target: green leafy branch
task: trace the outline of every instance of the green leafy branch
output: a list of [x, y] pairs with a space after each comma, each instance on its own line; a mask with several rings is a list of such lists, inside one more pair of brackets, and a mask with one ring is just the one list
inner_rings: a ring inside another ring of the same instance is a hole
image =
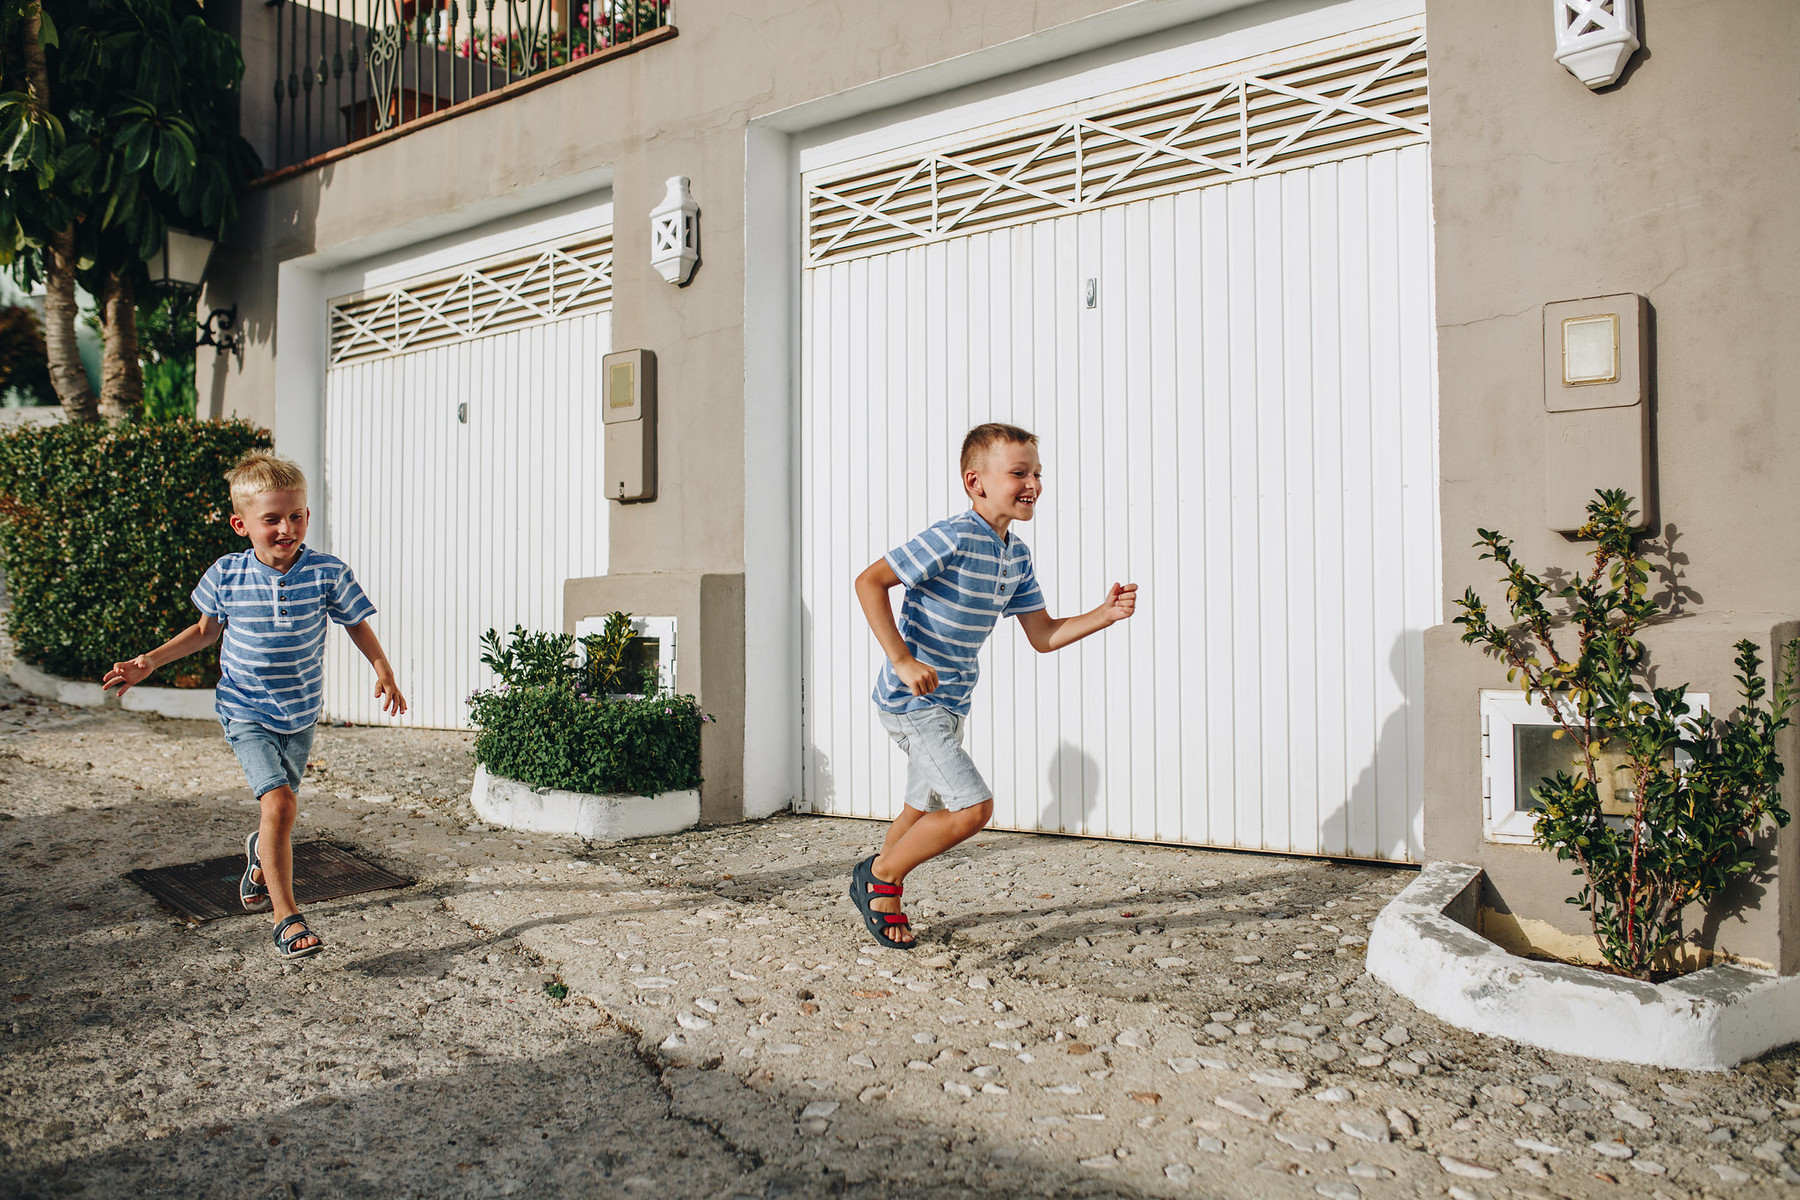
[[[1682, 936], [1682, 910], [1690, 903], [1709, 904], [1756, 867], [1755, 833], [1768, 821], [1784, 826], [1789, 819], [1776, 794], [1783, 769], [1775, 750], [1776, 735], [1788, 724], [1800, 658], [1800, 639], [1788, 645], [1771, 695], [1756, 644], [1743, 640], [1735, 646], [1741, 707], [1726, 719], [1703, 718], [1690, 711], [1686, 686], [1652, 687], [1646, 648], [1637, 635], [1659, 610], [1648, 594], [1650, 567], [1642, 552], [1643, 535], [1631, 522], [1631, 500], [1620, 490], [1602, 490], [1588, 507], [1589, 518], [1579, 535], [1593, 541], [1590, 569], [1558, 585], [1524, 568], [1501, 533], [1478, 529], [1481, 558], [1499, 564], [1512, 624], [1500, 626], [1471, 587], [1457, 603], [1463, 640], [1506, 664], [1508, 678], [1537, 700], [1572, 744], [1578, 773], [1559, 771], [1531, 789], [1539, 807], [1533, 839], [1575, 866], [1584, 883], [1569, 902], [1586, 910], [1603, 956], [1613, 968], [1641, 978], [1668, 957]], [[1603, 806], [1601, 768], [1608, 755], [1624, 759], [1631, 805], [1629, 814], [1607, 813]], [[1573, 652], [1566, 655], [1554, 641], [1559, 629], [1573, 632]]]

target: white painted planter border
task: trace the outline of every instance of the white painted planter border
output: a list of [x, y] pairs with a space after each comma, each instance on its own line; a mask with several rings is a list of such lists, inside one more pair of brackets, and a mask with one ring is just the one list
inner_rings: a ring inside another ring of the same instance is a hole
[[521, 782], [487, 773], [485, 767], [477, 766], [470, 798], [477, 815], [490, 825], [525, 831], [576, 836], [591, 842], [668, 835], [693, 827], [699, 820], [700, 801], [697, 789], [669, 792], [652, 797], [616, 794], [595, 795], [547, 788], [540, 789]]
[[1483, 871], [1469, 864], [1441, 862], [1425, 866], [1416, 880], [1384, 908], [1372, 926], [1367, 951], [1367, 970], [1420, 1008], [1458, 1027], [1570, 1055], [1678, 1069], [1720, 1071], [1800, 1038], [1800, 976], [1782, 977], [1733, 965], [1712, 966], [1658, 986], [1568, 964], [1533, 961], [1512, 955], [1473, 931]]
[[176, 719], [215, 720], [215, 689], [181, 689], [140, 685], [131, 689], [121, 698], [105, 691], [100, 684], [68, 680], [48, 674], [20, 661], [15, 661], [9, 672], [12, 682], [27, 692], [65, 704], [78, 707], [118, 707], [128, 711], [153, 713]]

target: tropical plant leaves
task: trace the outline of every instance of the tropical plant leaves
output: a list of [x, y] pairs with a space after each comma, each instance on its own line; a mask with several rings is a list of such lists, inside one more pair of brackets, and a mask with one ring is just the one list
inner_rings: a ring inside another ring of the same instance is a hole
[[237, 135], [230, 114], [244, 69], [239, 48], [228, 34], [208, 26], [197, 0], [44, 0], [39, 36], [51, 77], [49, 110], [37, 104], [9, 73], [0, 105], [0, 258], [29, 267], [53, 234], [75, 228], [77, 260], [87, 265], [83, 282], [94, 291], [100, 277], [122, 267], [130, 269], [157, 253], [170, 222], [218, 240], [228, 235], [237, 218], [237, 193], [263, 169], [252, 147]]

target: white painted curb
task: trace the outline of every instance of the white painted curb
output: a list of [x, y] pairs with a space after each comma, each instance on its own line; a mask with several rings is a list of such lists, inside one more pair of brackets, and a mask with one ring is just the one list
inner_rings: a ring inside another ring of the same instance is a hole
[[128, 711], [153, 713], [175, 719], [214, 720], [215, 706], [215, 689], [183, 689], [147, 686], [133, 687], [121, 698], [106, 692], [100, 684], [67, 680], [49, 674], [16, 660], [9, 673], [12, 682], [27, 692], [75, 707], [119, 707]]
[[615, 794], [594, 795], [554, 789], [536, 789], [521, 782], [489, 774], [484, 767], [477, 766], [470, 797], [475, 811], [487, 824], [524, 831], [577, 836], [588, 841], [605, 841], [673, 834], [694, 826], [699, 820], [700, 802], [698, 790], [673, 791], [650, 797]]
[[1463, 1029], [1580, 1057], [1690, 1070], [1725, 1070], [1776, 1047], [1800, 1040], [1800, 976], [1782, 977], [1733, 965], [1712, 966], [1660, 985], [1618, 977], [1584, 967], [1526, 959], [1510, 954], [1473, 931], [1482, 875], [1479, 866], [1442, 862], [1431, 864], [1377, 916], [1368, 941], [1367, 970], [1423, 1010]]

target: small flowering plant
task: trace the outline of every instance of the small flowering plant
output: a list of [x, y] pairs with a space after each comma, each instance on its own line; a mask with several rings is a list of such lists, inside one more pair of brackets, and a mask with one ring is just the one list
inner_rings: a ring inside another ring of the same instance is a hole
[[475, 692], [469, 699], [477, 735], [473, 756], [491, 773], [534, 786], [595, 794], [614, 793], [645, 795], [695, 788], [700, 784], [700, 730], [712, 718], [701, 711], [694, 697], [661, 691], [653, 669], [642, 673], [642, 692], [622, 692], [631, 637], [629, 614], [613, 613], [601, 633], [577, 640], [573, 636], [515, 629], [507, 638], [490, 629], [482, 640], [482, 661], [500, 676], [495, 687]]
[[[1727, 916], [1733, 886], [1759, 869], [1769, 829], [1790, 823], [1778, 791], [1784, 769], [1776, 751], [1777, 737], [1789, 724], [1800, 668], [1800, 640], [1776, 649], [1770, 686], [1755, 642], [1739, 641], [1735, 661], [1742, 705], [1724, 717], [1690, 712], [1685, 685], [1658, 687], [1646, 647], [1637, 635], [1660, 611], [1648, 588], [1651, 567], [1632, 517], [1632, 500], [1622, 490], [1602, 490], [1588, 505], [1589, 520], [1578, 535], [1593, 542], [1590, 569], [1558, 580], [1531, 572], [1515, 558], [1511, 541], [1496, 531], [1477, 530], [1482, 558], [1500, 566], [1511, 622], [1496, 621], [1472, 587], [1457, 601], [1464, 640], [1507, 665], [1508, 678], [1537, 699], [1560, 727], [1553, 736], [1570, 744], [1570, 767], [1536, 783], [1534, 841], [1575, 865], [1583, 885], [1567, 902], [1586, 911], [1604, 962], [1621, 974], [1647, 979], [1671, 967], [1684, 936], [1684, 909], [1718, 904]], [[1622, 757], [1629, 811], [1615, 817], [1603, 807], [1599, 782], [1609, 752]]]

